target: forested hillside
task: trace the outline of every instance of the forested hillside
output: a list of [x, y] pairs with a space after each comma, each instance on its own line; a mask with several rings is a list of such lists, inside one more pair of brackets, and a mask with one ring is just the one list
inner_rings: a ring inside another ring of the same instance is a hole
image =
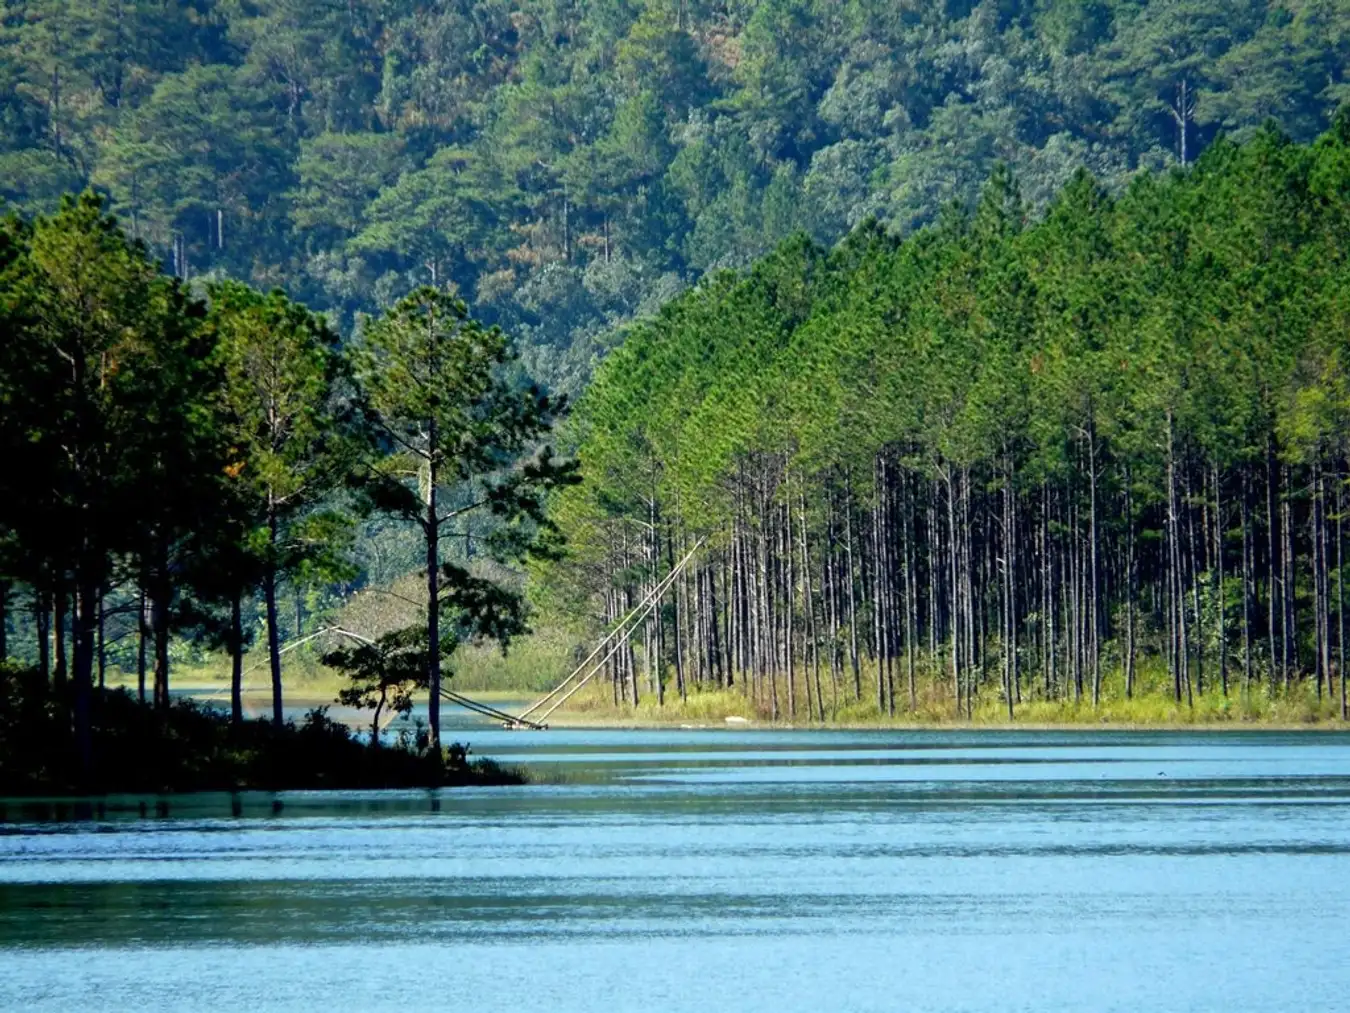
[[1310, 146], [1267, 129], [1244, 144], [1214, 143], [1190, 170], [1140, 176], [1116, 199], [1083, 170], [1033, 219], [1012, 175], [997, 170], [970, 212], [954, 209], [905, 240], [866, 225], [833, 250], [791, 239], [744, 275], [721, 274], [671, 302], [604, 362], [572, 421], [586, 484], [564, 494], [558, 515], [571, 542], [572, 560], [543, 575], [558, 607], [594, 622], [625, 614], [690, 547], [700, 550], [666, 606], [609, 665], [616, 699], [715, 686], [742, 686], [764, 715], [824, 718], [868, 700], [882, 712], [967, 713], [993, 701], [1011, 718], [1023, 702], [1121, 700], [1144, 691], [1188, 704], [1297, 695], [1345, 710], [1345, 525], [1350, 429], [1350, 114]]
[[1350, 5], [1342, 0], [946, 0], [457, 0], [435, 4], [409, 0], [6, 0], [0, 42], [0, 196], [23, 211], [52, 210], [60, 193], [93, 185], [172, 272], [187, 278], [228, 275], [262, 287], [284, 285], [294, 297], [349, 324], [355, 312], [381, 310], [421, 282], [453, 287], [479, 316], [526, 340], [528, 367], [560, 387], [578, 387], [622, 321], [649, 311], [712, 268], [745, 266], [798, 228], [829, 244], [870, 215], [903, 232], [932, 219], [947, 199], [973, 195], [999, 159], [1015, 167], [1027, 204], [1040, 208], [1081, 164], [1115, 191], [1139, 168], [1191, 162], [1221, 130], [1243, 135], [1269, 117], [1304, 142], [1325, 128], [1346, 90]]

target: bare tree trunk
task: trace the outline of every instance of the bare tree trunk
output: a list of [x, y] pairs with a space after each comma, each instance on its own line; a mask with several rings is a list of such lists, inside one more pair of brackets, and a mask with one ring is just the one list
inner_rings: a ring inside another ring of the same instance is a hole
[[52, 631], [54, 661], [53, 682], [56, 687], [60, 688], [66, 685], [68, 678], [68, 661], [66, 641], [67, 611], [67, 599], [65, 589], [58, 585], [53, 597], [54, 601]]
[[1290, 678], [1298, 671], [1299, 661], [1297, 618], [1295, 611], [1296, 598], [1295, 561], [1293, 546], [1293, 515], [1290, 493], [1293, 487], [1290, 474], [1286, 467], [1283, 484], [1284, 492], [1281, 505], [1282, 541], [1281, 561], [1284, 570], [1282, 599], [1285, 613], [1282, 625], [1285, 654], [1283, 664], [1284, 689], [1288, 691]]
[[1213, 467], [1215, 515], [1215, 550], [1214, 567], [1216, 575], [1215, 588], [1217, 619], [1216, 633], [1218, 645], [1218, 663], [1223, 697], [1228, 697], [1226, 611], [1224, 599], [1224, 533], [1221, 480], [1217, 463]]
[[231, 679], [231, 723], [237, 729], [243, 722], [242, 692], [244, 643], [242, 613], [242, 593], [236, 589], [231, 598], [230, 637]]
[[46, 592], [35, 589], [33, 603], [39, 664], [39, 674], [44, 683], [52, 682], [51, 648], [50, 635], [51, 616], [50, 599]]
[[[810, 564], [806, 516], [805, 477], [799, 484], [798, 513], [800, 540], [800, 561], [804, 612], [806, 623], [806, 632], [810, 653], [810, 671], [813, 678], [817, 712], [820, 722], [825, 721], [825, 713], [821, 681], [821, 670], [815, 600]], [[811, 690], [808, 682], [808, 713], [810, 709]]]
[[1249, 469], [1244, 465], [1241, 470], [1242, 573], [1241, 584], [1243, 621], [1242, 625], [1243, 645], [1243, 696], [1250, 696], [1253, 668], [1252, 661], [1251, 610], [1252, 557], [1250, 510], [1250, 482]]
[[278, 577], [276, 559], [278, 548], [278, 519], [275, 507], [269, 505], [268, 520], [269, 550], [263, 574], [263, 588], [267, 627], [267, 645], [272, 696], [272, 718], [274, 726], [279, 729], [284, 723], [279, 618], [277, 591]]
[[854, 679], [855, 693], [855, 700], [861, 701], [861, 678], [857, 631], [857, 606], [855, 592], [852, 521], [853, 505], [851, 481], [846, 475], [845, 523], [847, 582], [847, 596], [849, 613], [850, 641], [850, 657]]
[[1126, 600], [1125, 690], [1126, 699], [1132, 699], [1135, 679], [1136, 650], [1135, 627], [1136, 587], [1135, 528], [1132, 494], [1132, 475], [1130, 467], [1125, 465], [1125, 509], [1127, 526], [1126, 543], [1126, 578], [1125, 582]]
[[1088, 451], [1090, 502], [1089, 523], [1090, 553], [1090, 604], [1091, 638], [1090, 643], [1093, 683], [1093, 707], [1097, 707], [1100, 701], [1102, 672], [1100, 655], [1101, 617], [1099, 582], [1097, 505], [1097, 452], [1095, 432], [1095, 422], [1090, 421], [1088, 432]]
[[903, 515], [902, 523], [904, 568], [905, 624], [905, 639], [909, 704], [911, 714], [917, 710], [915, 639], [916, 635], [916, 625], [914, 527], [914, 519], [909, 484], [902, 475]]
[[146, 701], [147, 651], [148, 641], [150, 637], [149, 612], [149, 603], [145, 592], [142, 587], [138, 593], [138, 632], [137, 655], [138, 698], [143, 705]]
[[[436, 421], [432, 418], [428, 423], [427, 484], [424, 501], [425, 510], [423, 524], [425, 544], [426, 594], [427, 625], [428, 711], [429, 748], [433, 756], [439, 760], [441, 756], [440, 713], [442, 670], [439, 619], [440, 584], [438, 486], [439, 476], [436, 457], [439, 449]], [[276, 691], [279, 700], [279, 679]]]
[[100, 595], [98, 585], [89, 578], [87, 574], [76, 587], [72, 623], [72, 674], [74, 693], [74, 726], [76, 747], [83, 776], [88, 779], [93, 773], [92, 722], [91, 706]]
[[169, 647], [170, 624], [169, 619], [169, 590], [162, 578], [151, 597], [151, 617], [153, 641], [154, 665], [153, 678], [154, 682], [153, 693], [156, 708], [162, 712], [168, 710], [170, 704], [169, 687], [169, 672], [170, 668]]
[[[1275, 507], [1275, 483], [1274, 452], [1268, 437], [1267, 446], [1267, 479], [1266, 483], [1267, 515], [1268, 566], [1267, 570], [1268, 640], [1270, 663], [1269, 681], [1272, 687], [1282, 667], [1277, 657], [1276, 634], [1277, 627], [1276, 618], [1279, 583], [1276, 573], [1277, 562], [1276, 543], [1277, 517]], [[1283, 606], [1278, 604], [1279, 613], [1283, 617]]]
[[1343, 721], [1347, 719], [1346, 661], [1345, 638], [1345, 614], [1343, 541], [1343, 528], [1344, 508], [1343, 495], [1345, 476], [1337, 473], [1335, 482], [1336, 496], [1336, 562], [1337, 584], [1337, 669], [1340, 691], [1340, 714]]
[[959, 599], [960, 587], [958, 576], [957, 549], [958, 543], [956, 524], [956, 485], [952, 468], [948, 466], [944, 477], [947, 485], [947, 499], [951, 608], [951, 656], [953, 685], [957, 714], [960, 715], [962, 706], [960, 644], [960, 622], [961, 604]]
[[[96, 604], [96, 613], [97, 629], [96, 644], [97, 684], [100, 691], [105, 690], [106, 678], [106, 632], [105, 609], [105, 594], [101, 587], [97, 591]], [[0, 626], [3, 622], [3, 614], [0, 610]], [[1, 659], [4, 653], [0, 652]]]

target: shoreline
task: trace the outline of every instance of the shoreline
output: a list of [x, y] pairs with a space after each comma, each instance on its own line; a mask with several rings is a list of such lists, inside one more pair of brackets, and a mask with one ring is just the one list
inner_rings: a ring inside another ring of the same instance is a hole
[[[1215, 732], [1236, 731], [1350, 733], [1350, 724], [1336, 716], [1319, 716], [1304, 720], [1283, 720], [1258, 717], [1219, 716], [1213, 710], [1197, 711], [1194, 720], [1123, 720], [1107, 718], [1098, 721], [1075, 719], [1047, 720], [1043, 714], [1024, 720], [955, 718], [948, 720], [890, 718], [832, 721], [776, 721], [744, 715], [691, 715], [678, 713], [678, 703], [668, 714], [654, 713], [631, 714], [610, 708], [561, 709], [548, 723], [553, 730], [659, 730], [852, 731], [1074, 731], [1192, 731]], [[325, 706], [341, 713], [348, 710], [318, 688], [299, 686], [285, 695], [286, 707], [302, 710]], [[228, 707], [228, 684], [201, 682], [175, 686], [175, 694]], [[518, 704], [543, 694], [516, 690], [474, 690], [465, 692], [473, 698], [498, 705]], [[270, 706], [270, 689], [265, 687], [245, 688], [243, 696], [246, 712], [264, 715]], [[495, 722], [485, 722], [483, 728], [499, 728]], [[726, 717], [741, 717], [729, 722]]]
[[591, 719], [580, 715], [567, 715], [564, 719], [549, 722], [550, 729], [648, 730], [659, 729], [697, 730], [814, 731], [1079, 731], [1187, 731], [1220, 732], [1241, 731], [1350, 733], [1350, 722], [1331, 720], [1303, 723], [1234, 720], [1183, 722], [1131, 722], [1105, 721], [1098, 723], [1037, 721], [1002, 723], [975, 721], [930, 722], [917, 721], [796, 723], [748, 719], [744, 722], [691, 721], [676, 718], [660, 719], [605, 717]]

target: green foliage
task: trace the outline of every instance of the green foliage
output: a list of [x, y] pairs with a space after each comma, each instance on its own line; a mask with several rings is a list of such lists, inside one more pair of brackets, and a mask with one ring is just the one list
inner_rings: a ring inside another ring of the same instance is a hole
[[433, 747], [438, 747], [442, 663], [462, 642], [489, 639], [504, 645], [526, 629], [521, 599], [514, 590], [442, 558], [442, 541], [471, 539], [470, 526], [477, 514], [486, 516], [489, 530], [482, 542], [494, 560], [517, 562], [549, 551], [554, 527], [544, 512], [548, 495], [577, 481], [575, 463], [555, 460], [550, 447], [535, 448], [548, 434], [563, 404], [506, 373], [514, 358], [504, 333], [474, 321], [463, 302], [435, 288], [421, 287], [399, 302], [383, 318], [367, 323], [352, 353], [362, 410], [373, 438], [388, 453], [361, 482], [373, 507], [418, 527], [424, 549], [425, 610], [414, 635], [421, 638]]
[[[122, 2], [105, 7], [78, 0], [14, 0], [0, 23], [0, 196], [28, 212], [53, 208], [61, 193], [91, 184], [106, 190], [127, 226], [180, 276], [233, 277], [267, 289], [279, 284], [346, 324], [385, 308], [421, 283], [454, 288], [478, 318], [527, 337], [530, 369], [555, 388], [579, 390], [607, 345], [606, 327], [650, 313], [673, 288], [695, 283], [705, 272], [746, 266], [799, 228], [828, 246], [872, 215], [903, 234], [930, 222], [952, 198], [971, 204], [998, 160], [1011, 163], [1035, 212], [1083, 165], [1118, 194], [1138, 170], [1192, 161], [1222, 132], [1247, 137], [1271, 117], [1296, 140], [1311, 141], [1349, 93], [1350, 11], [1344, 2], [1035, 0], [948, 4], [766, 0], [725, 6], [664, 0], [560, 6], [546, 0], [482, 0], [450, 5], [391, 2]], [[613, 299], [613, 271], [628, 272], [625, 297]]]
[[339, 690], [337, 701], [345, 706], [372, 710], [371, 745], [378, 746], [382, 719], [386, 707], [393, 713], [405, 716], [413, 709], [413, 689], [425, 687], [428, 668], [425, 655], [425, 632], [415, 626], [385, 634], [376, 641], [340, 648], [323, 655], [323, 664], [342, 673], [352, 683]]
[[[971, 718], [985, 679], [1035, 667], [1025, 695], [1082, 695], [1085, 665], [1100, 703], [1104, 668], [1119, 688], [1147, 651], [1166, 655], [1178, 702], [1188, 681], [1226, 687], [1234, 669], [1284, 688], [1297, 678], [1329, 693], [1340, 670], [1345, 501], [1350, 465], [1350, 392], [1347, 388], [1347, 134], [1338, 126], [1307, 146], [1266, 128], [1243, 143], [1216, 142], [1190, 170], [1143, 175], [1118, 197], [1084, 169], [1071, 176], [1039, 217], [1030, 213], [1009, 167], [996, 164], [979, 200], [902, 240], [866, 223], [831, 252], [797, 236], [741, 274], [705, 280], [629, 331], [579, 403], [568, 432], [589, 482], [560, 496], [556, 516], [574, 552], [564, 564], [538, 570], [539, 598], [577, 625], [609, 623], [673, 563], [668, 547], [704, 539], [693, 596], [648, 624], [647, 636], [681, 644], [655, 648], [653, 684], [695, 655], [704, 681], [725, 665], [753, 686], [802, 677], [801, 668], [826, 665], [837, 681], [844, 654], [888, 659], [886, 681], [901, 662], [958, 688]], [[770, 689], [752, 690], [769, 711]]]
[[68, 701], [36, 673], [0, 665], [0, 794], [7, 796], [50, 796], [78, 791], [134, 793], [342, 788], [431, 787], [443, 785], [520, 783], [521, 776], [485, 761], [468, 761], [464, 747], [452, 746], [444, 758], [400, 746], [375, 750], [326, 715], [326, 707], [310, 711], [299, 725], [288, 723], [279, 728], [260, 720], [234, 726], [223, 712], [188, 701], [178, 701], [165, 713], [157, 713], [123, 691], [98, 692], [93, 702], [93, 738], [101, 763], [91, 778], [72, 764], [68, 741]]

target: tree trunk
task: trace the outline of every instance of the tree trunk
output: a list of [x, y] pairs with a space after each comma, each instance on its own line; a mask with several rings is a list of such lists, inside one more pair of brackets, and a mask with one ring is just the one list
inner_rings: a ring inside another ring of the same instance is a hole
[[1216, 632], [1218, 644], [1218, 661], [1222, 695], [1228, 697], [1226, 618], [1224, 595], [1224, 534], [1221, 481], [1219, 470], [1217, 464], [1213, 468], [1215, 515], [1215, 553], [1214, 558], [1216, 610]]
[[138, 698], [140, 703], [144, 704], [146, 700], [147, 648], [150, 637], [150, 628], [148, 615], [149, 605], [145, 591], [142, 587], [138, 592], [137, 626], [138, 624], [137, 654]]
[[244, 647], [241, 592], [236, 590], [231, 598], [230, 641], [231, 671], [231, 723], [237, 729], [242, 723], [243, 718], [242, 697], [243, 665]]
[[[106, 632], [105, 609], [105, 596], [101, 587], [97, 593], [96, 606], [96, 613], [97, 631], [96, 646], [97, 684], [100, 691], [105, 690], [106, 676]], [[0, 622], [4, 616], [0, 614]]]
[[[1267, 515], [1267, 581], [1268, 631], [1267, 635], [1270, 663], [1269, 684], [1273, 686], [1281, 667], [1277, 651], [1276, 631], [1277, 627], [1276, 618], [1279, 583], [1276, 573], [1277, 560], [1276, 545], [1276, 533], [1277, 519], [1275, 507], [1275, 488], [1276, 474], [1274, 466], [1274, 450], [1268, 437], [1267, 446], [1267, 479], [1266, 483]], [[1284, 616], [1282, 606], [1278, 606], [1280, 615]]]
[[156, 709], [162, 712], [167, 711], [170, 703], [169, 692], [169, 670], [170, 666], [169, 651], [169, 608], [167, 587], [161, 582], [156, 588], [151, 600], [151, 614], [154, 656], [153, 693]]
[[1345, 639], [1345, 600], [1344, 591], [1343, 528], [1344, 508], [1343, 495], [1345, 476], [1337, 473], [1335, 482], [1336, 496], [1336, 558], [1337, 592], [1337, 670], [1340, 692], [1340, 714], [1343, 721], [1347, 720], [1346, 662]]
[[1097, 707], [1100, 702], [1102, 673], [1100, 656], [1101, 618], [1099, 583], [1097, 506], [1097, 469], [1095, 424], [1090, 421], [1088, 433], [1088, 450], [1090, 503], [1089, 526], [1090, 550], [1090, 599], [1089, 608], [1091, 627], [1090, 645], [1093, 683], [1093, 707]]
[[957, 553], [958, 540], [956, 526], [956, 486], [952, 469], [949, 465], [944, 476], [947, 488], [947, 513], [949, 544], [949, 563], [951, 606], [950, 624], [952, 677], [957, 716], [961, 715], [962, 699], [961, 691], [960, 622], [961, 604], [959, 598], [959, 589]]
[[1125, 471], [1125, 509], [1127, 526], [1126, 543], [1126, 634], [1125, 657], [1125, 699], [1132, 699], [1135, 679], [1136, 644], [1135, 639], [1135, 601], [1137, 595], [1135, 549], [1135, 520], [1133, 512], [1131, 468], [1127, 465]]
[[35, 619], [40, 677], [44, 683], [52, 682], [51, 648], [50, 637], [51, 613], [48, 595], [42, 591], [34, 590], [33, 610]]
[[849, 614], [850, 640], [850, 657], [854, 679], [855, 691], [855, 700], [861, 701], [861, 678], [857, 631], [857, 610], [854, 572], [852, 519], [853, 507], [851, 481], [846, 477], [845, 529], [846, 541], [847, 592]]
[[1243, 695], [1249, 698], [1253, 673], [1251, 629], [1251, 604], [1252, 558], [1250, 506], [1250, 480], [1249, 469], [1244, 466], [1241, 470], [1241, 491], [1242, 571], [1241, 581], [1243, 654]]
[[58, 585], [54, 598], [52, 634], [54, 661], [53, 682], [58, 689], [66, 685], [69, 672], [66, 639], [67, 615], [67, 605], [68, 601], [65, 590]]
[[96, 637], [98, 623], [99, 595], [97, 586], [85, 578], [76, 589], [72, 625], [74, 709], [74, 726], [76, 749], [82, 774], [87, 781], [93, 770], [92, 725], [91, 710]]
[[279, 729], [283, 724], [283, 703], [282, 670], [280, 648], [279, 613], [277, 595], [278, 574], [277, 569], [278, 519], [275, 507], [269, 505], [268, 518], [269, 549], [263, 577], [263, 587], [267, 627], [267, 644], [272, 695], [272, 717], [274, 726]]

